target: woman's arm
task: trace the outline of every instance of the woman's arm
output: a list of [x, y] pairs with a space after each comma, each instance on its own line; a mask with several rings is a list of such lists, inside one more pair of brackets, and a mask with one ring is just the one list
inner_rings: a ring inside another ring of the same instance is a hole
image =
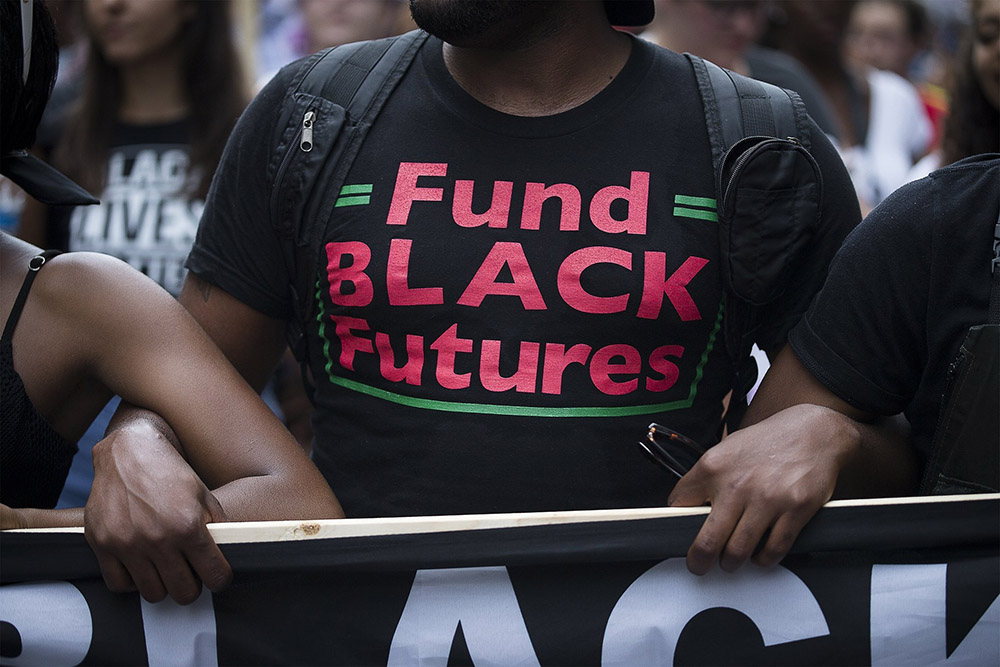
[[328, 485], [285, 428], [225, 358], [183, 307], [152, 281], [120, 261], [98, 254], [75, 253], [58, 257], [47, 270], [46, 296], [60, 300], [58, 310], [64, 313], [58, 324], [65, 327], [57, 339], [72, 339], [79, 358], [84, 359], [89, 372], [127, 402], [161, 415], [176, 435], [183, 455], [219, 500], [230, 520], [257, 520], [287, 518], [320, 518], [341, 515], [340, 508]]
[[[152, 412], [135, 416], [94, 448], [95, 481], [85, 516], [88, 538], [96, 551], [109, 584], [115, 590], [130, 590], [133, 584], [150, 600], [158, 599], [168, 592], [179, 601], [193, 600], [199, 590], [191, 568], [211, 587], [221, 586], [229, 579], [221, 556], [204, 526], [209, 521], [336, 518], [344, 515], [332, 491], [298, 444], [180, 304], [151, 280], [116, 259], [86, 252], [59, 256], [40, 274], [31, 296], [47, 315], [47, 336], [66, 345], [69, 357], [79, 360], [85, 377], [92, 377], [131, 404]], [[161, 415], [166, 424], [156, 424], [155, 415]], [[178, 441], [170, 443], [171, 431]]]

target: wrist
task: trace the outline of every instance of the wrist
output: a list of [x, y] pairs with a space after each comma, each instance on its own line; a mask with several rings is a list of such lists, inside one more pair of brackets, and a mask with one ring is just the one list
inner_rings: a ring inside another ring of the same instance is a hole
[[819, 407], [824, 413], [824, 417], [829, 425], [829, 436], [831, 444], [835, 447], [837, 460], [840, 470], [847, 468], [857, 459], [862, 445], [862, 425], [851, 417], [831, 408]]

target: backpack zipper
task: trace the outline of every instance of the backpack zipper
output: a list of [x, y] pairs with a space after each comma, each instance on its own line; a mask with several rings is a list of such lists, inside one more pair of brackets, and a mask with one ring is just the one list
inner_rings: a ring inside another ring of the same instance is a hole
[[313, 147], [313, 128], [316, 117], [316, 113], [312, 110], [308, 110], [303, 117], [302, 126], [301, 137], [299, 145], [300, 149], [304, 152], [310, 152]]
[[941, 436], [940, 430], [947, 420], [947, 403], [953, 384], [969, 353], [963, 341], [956, 356], [949, 365], [946, 374], [945, 387], [942, 396], [940, 409], [932, 436], [931, 449], [925, 461], [925, 467], [920, 484], [919, 493], [931, 493], [936, 480], [936, 476], [940, 474], [941, 470], [934, 471], [941, 466], [943, 444], [940, 440]]
[[277, 220], [278, 208], [279, 204], [277, 194], [280, 190], [285, 173], [292, 160], [294, 153], [293, 145], [298, 144], [299, 149], [304, 152], [310, 152], [313, 147], [313, 128], [316, 118], [316, 113], [314, 109], [308, 109], [304, 114], [298, 134], [284, 155], [276, 173], [272, 187], [271, 206], [271, 216], [273, 220]]

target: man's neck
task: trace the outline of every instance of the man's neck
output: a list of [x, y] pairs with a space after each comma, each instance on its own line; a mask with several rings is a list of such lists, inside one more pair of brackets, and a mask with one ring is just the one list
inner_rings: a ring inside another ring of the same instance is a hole
[[[564, 25], [542, 36], [528, 37], [510, 48], [481, 48], [444, 45], [444, 59], [448, 70], [462, 88], [482, 103], [498, 111], [517, 116], [548, 116], [575, 108], [595, 96], [617, 76], [627, 61], [632, 47], [630, 38], [614, 29], [599, 15], [590, 16], [581, 11]], [[600, 3], [581, 3], [581, 7], [592, 4], [600, 7]]]

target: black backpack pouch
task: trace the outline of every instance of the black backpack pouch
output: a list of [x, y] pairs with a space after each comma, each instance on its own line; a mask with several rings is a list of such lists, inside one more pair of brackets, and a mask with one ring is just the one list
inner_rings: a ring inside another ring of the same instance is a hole
[[758, 307], [767, 305], [780, 297], [794, 278], [801, 252], [811, 240], [820, 222], [822, 179], [819, 167], [812, 155], [795, 139], [754, 136], [739, 140], [724, 154], [717, 183], [721, 272], [724, 280], [726, 313], [725, 342], [733, 358], [745, 360], [738, 367], [726, 422], [730, 431], [737, 429], [746, 409], [746, 395], [757, 379], [757, 365], [750, 355], [759, 314]]
[[308, 379], [308, 350], [304, 324], [309, 315], [306, 311], [312, 295], [299, 292], [313, 283], [312, 239], [308, 234], [316, 226], [300, 222], [305, 219], [311, 219], [317, 215], [316, 210], [308, 210], [317, 200], [336, 199], [338, 192], [323, 193], [322, 197], [316, 198], [309, 196], [321, 181], [319, 176], [329, 164], [334, 163], [341, 143], [337, 141], [347, 124], [346, 111], [341, 107], [321, 97], [299, 92], [293, 94], [279, 126], [284, 128], [269, 169], [272, 175], [269, 213], [283, 250], [287, 271], [295, 278], [289, 280], [290, 301], [295, 309], [295, 316], [288, 321], [286, 334], [289, 346], [300, 365], [307, 394], [312, 402], [312, 384]]
[[815, 159], [797, 140], [768, 137], [748, 137], [734, 144], [726, 153], [719, 171], [717, 190], [719, 194], [720, 256], [726, 289], [752, 306], [766, 305], [781, 296], [796, 270], [796, 260], [811, 240], [820, 221], [820, 205], [822, 197], [822, 177]]
[[[282, 237], [294, 239], [296, 245], [307, 245], [309, 238], [303, 232], [311, 227], [301, 223], [312, 192], [321, 178], [325, 165], [336, 160], [333, 154], [338, 146], [337, 139], [346, 126], [346, 112], [344, 108], [320, 97], [300, 92], [294, 94], [288, 113], [296, 122], [288, 122], [275, 154], [280, 156], [280, 162], [274, 164], [270, 208], [272, 223]], [[339, 193], [325, 193], [335, 199]]]
[[943, 399], [942, 408], [921, 487], [921, 494], [962, 494], [1000, 491], [1000, 374], [1000, 325], [986, 324], [970, 328], [956, 358], [950, 366], [947, 386]]

